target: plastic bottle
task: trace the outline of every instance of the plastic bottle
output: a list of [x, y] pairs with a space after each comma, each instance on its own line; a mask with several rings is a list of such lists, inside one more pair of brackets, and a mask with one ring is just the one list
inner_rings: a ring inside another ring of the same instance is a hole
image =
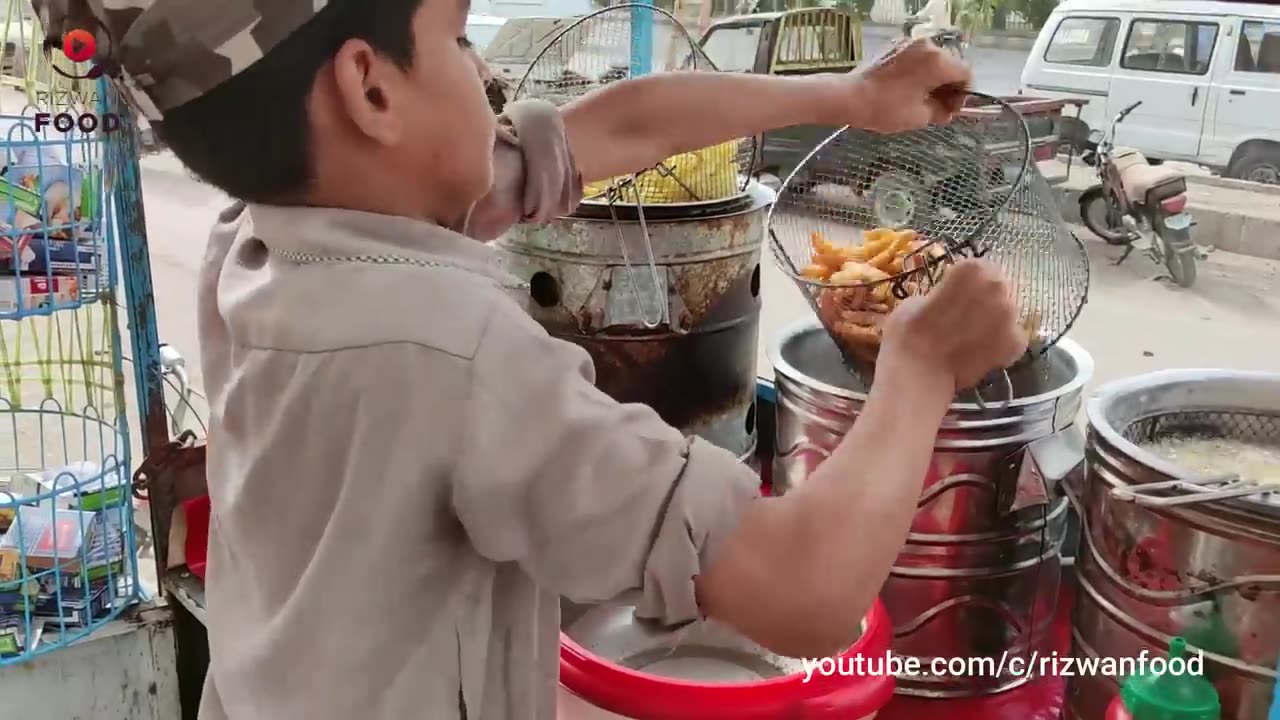
[[[1140, 674], [1126, 679], [1119, 695], [1111, 703], [1105, 716], [1106, 720], [1221, 720], [1221, 707], [1217, 691], [1206, 678], [1186, 672], [1174, 674], [1167, 671], [1159, 674]], [[1180, 658], [1186, 663], [1186, 641], [1179, 636], [1171, 641], [1168, 656], [1169, 660]]]

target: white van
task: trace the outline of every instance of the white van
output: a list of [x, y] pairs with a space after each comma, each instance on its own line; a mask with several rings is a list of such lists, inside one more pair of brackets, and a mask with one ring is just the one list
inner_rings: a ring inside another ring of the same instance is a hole
[[495, 16], [510, 19], [530, 17], [552, 17], [559, 18], [585, 15], [596, 9], [590, 0], [471, 0], [470, 10], [474, 13]]
[[507, 21], [507, 18], [475, 14], [468, 14], [466, 24], [466, 36], [478, 53], [483, 54], [497, 36]]
[[1115, 114], [1137, 100], [1143, 104], [1119, 126], [1117, 144], [1135, 147], [1152, 159], [1193, 161], [1233, 177], [1280, 184], [1280, 5], [1200, 0], [1067, 0], [1056, 8], [1045, 24], [1027, 60], [1021, 79], [1021, 93], [1043, 96], [1072, 96], [1090, 99], [1081, 116], [1088, 128], [1075, 128], [1086, 138], [1090, 129], [1105, 129]]

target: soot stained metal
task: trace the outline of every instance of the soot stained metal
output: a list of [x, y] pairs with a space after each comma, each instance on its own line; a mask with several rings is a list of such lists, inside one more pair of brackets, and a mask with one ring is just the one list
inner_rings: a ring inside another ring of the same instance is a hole
[[[754, 451], [756, 362], [760, 305], [760, 267], [764, 216], [774, 193], [754, 183], [743, 196], [712, 206], [702, 205], [691, 218], [689, 208], [641, 223], [622, 206], [614, 216], [597, 217], [589, 210], [540, 227], [517, 226], [500, 241], [510, 270], [532, 284], [531, 313], [553, 335], [584, 347], [594, 360], [599, 388], [619, 401], [649, 404], [670, 424], [744, 456]], [[626, 258], [644, 257], [646, 238], [653, 251], [656, 271], [628, 265]], [[646, 321], [655, 306], [663, 307], [661, 321], [653, 328]]]

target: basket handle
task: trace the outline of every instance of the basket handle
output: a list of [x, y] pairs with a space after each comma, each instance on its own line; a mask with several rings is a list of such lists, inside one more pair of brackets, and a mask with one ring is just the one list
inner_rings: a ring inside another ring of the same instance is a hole
[[608, 196], [608, 208], [618, 236], [623, 262], [627, 270], [632, 292], [644, 327], [651, 330], [662, 324], [670, 316], [670, 305], [668, 297], [663, 293], [651, 240], [645, 218], [637, 177], [633, 173], [627, 182], [636, 196], [637, 217], [646, 252], [653, 292], [657, 297], [657, 318], [650, 321], [639, 287], [629, 255], [625, 233], [617, 215], [615, 204], [618, 194], [611, 189]]

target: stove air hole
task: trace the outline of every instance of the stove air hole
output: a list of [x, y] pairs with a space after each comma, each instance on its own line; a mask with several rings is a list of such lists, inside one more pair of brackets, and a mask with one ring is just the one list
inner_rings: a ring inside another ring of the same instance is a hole
[[760, 264], [757, 264], [752, 273], [750, 283], [750, 289], [752, 297], [758, 297], [760, 292], [761, 274]]
[[549, 308], [558, 305], [560, 300], [560, 293], [557, 281], [548, 272], [540, 271], [533, 275], [530, 281], [530, 296], [540, 307]]

